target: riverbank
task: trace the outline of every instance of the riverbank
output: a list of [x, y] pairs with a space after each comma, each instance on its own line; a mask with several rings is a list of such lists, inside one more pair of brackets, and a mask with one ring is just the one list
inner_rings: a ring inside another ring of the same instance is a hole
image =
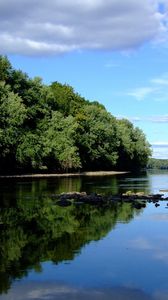
[[56, 173], [46, 174], [27, 174], [5, 175], [0, 175], [0, 179], [7, 178], [42, 178], [59, 177], [69, 177], [92, 176], [106, 176], [117, 175], [130, 173], [127, 171], [94, 171], [96, 172], [92, 172], [70, 173], [64, 173], [60, 174]]

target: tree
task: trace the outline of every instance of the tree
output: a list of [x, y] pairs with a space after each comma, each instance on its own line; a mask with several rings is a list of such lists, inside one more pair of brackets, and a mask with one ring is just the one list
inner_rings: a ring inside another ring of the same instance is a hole
[[25, 171], [28, 169], [34, 170], [46, 168], [50, 170], [65, 171], [79, 169], [89, 170], [112, 169], [116, 168], [123, 169], [131, 169], [145, 167], [151, 153], [149, 144], [146, 140], [144, 133], [138, 128], [134, 128], [133, 124], [127, 120], [117, 120], [111, 114], [107, 112], [104, 106], [96, 101], [90, 102], [74, 92], [73, 88], [66, 84], [62, 84], [55, 81], [49, 86], [43, 84], [41, 78], [37, 77], [31, 79], [27, 74], [13, 68], [6, 56], [0, 56], [0, 157], [1, 171], [9, 167], [12, 169], [18, 167]]
[[11, 77], [12, 67], [9, 61], [6, 56], [4, 56], [0, 55], [0, 81], [4, 81], [5, 82]]
[[44, 159], [46, 163], [50, 165], [52, 162], [52, 168], [56, 169], [57, 168], [62, 169], [66, 171], [80, 168], [81, 164], [79, 155], [78, 150], [75, 143], [76, 141], [76, 132], [78, 124], [77, 124], [72, 116], [65, 117], [59, 112], [52, 112], [52, 118], [48, 120], [44, 120], [41, 125], [43, 132], [44, 155]]
[[36, 169], [36, 170], [44, 168], [43, 163], [43, 147], [41, 139], [41, 132], [37, 130], [35, 131], [23, 131], [16, 151], [16, 157], [17, 165], [25, 169]]
[[77, 144], [79, 148], [80, 155], [82, 162], [84, 168], [89, 169], [108, 169], [114, 167], [116, 164], [118, 156], [117, 154], [118, 140], [117, 134], [116, 121], [114, 117], [103, 108], [95, 104], [91, 105], [84, 105], [76, 116], [76, 119], [79, 124], [78, 133], [78, 140]]
[[142, 168], [146, 167], [150, 156], [151, 156], [152, 152], [151, 153], [150, 145], [147, 141], [145, 135], [142, 131], [142, 130], [137, 127], [135, 127], [133, 133], [134, 151], [134, 163], [137, 168]]
[[118, 131], [120, 143], [118, 150], [119, 157], [118, 161], [117, 166], [120, 169], [125, 169], [129, 170], [134, 169], [139, 169], [145, 167], [148, 161], [148, 158], [151, 154], [150, 146], [146, 139], [145, 135], [144, 134], [140, 129], [136, 127], [134, 128], [133, 124], [129, 121], [126, 119], [121, 119], [123, 120], [118, 120], [117, 124], [118, 126]]
[[4, 82], [0, 82], [0, 138], [0, 154], [1, 164], [5, 162], [7, 164], [6, 167], [11, 163], [11, 159], [13, 160], [13, 164], [15, 160], [16, 150], [16, 149], [20, 139], [20, 135], [22, 131], [22, 126], [26, 118], [26, 109], [23, 103], [21, 98], [18, 95], [11, 92], [9, 86], [5, 85]]
[[53, 82], [50, 87], [55, 99], [52, 103], [52, 110], [57, 110], [61, 112], [64, 116], [68, 116], [69, 114], [74, 116], [79, 108], [88, 102], [78, 94], [74, 92], [74, 89], [70, 86], [66, 84], [62, 84], [57, 82]]

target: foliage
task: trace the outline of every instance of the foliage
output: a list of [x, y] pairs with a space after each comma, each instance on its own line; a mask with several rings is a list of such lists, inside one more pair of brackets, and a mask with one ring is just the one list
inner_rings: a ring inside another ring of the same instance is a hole
[[147, 163], [147, 168], [152, 169], [168, 169], [168, 160], [166, 159], [160, 159], [150, 158], [148, 164]]
[[51, 118], [47, 123], [46, 119], [44, 123], [43, 134], [44, 156], [46, 160], [54, 162], [54, 165], [58, 165], [60, 169], [68, 171], [68, 169], [79, 168], [81, 167], [80, 159], [77, 148], [75, 144], [76, 140], [76, 129], [78, 125], [74, 120], [74, 118], [70, 115], [64, 118], [62, 114], [58, 111], [54, 111]]
[[15, 94], [11, 91], [10, 90], [9, 86], [4, 84], [1, 80], [0, 85], [0, 158], [1, 168], [3, 164], [6, 168], [10, 163], [13, 158], [13, 164], [15, 160], [15, 157], [14, 152], [15, 152], [19, 142], [23, 124], [26, 118], [26, 109], [23, 103], [21, 98], [16, 94]]
[[74, 92], [73, 88], [66, 84], [61, 84], [56, 81], [49, 85], [44, 85], [40, 77], [30, 78], [20, 70], [14, 70], [6, 56], [0, 56], [0, 173], [19, 170], [22, 172], [44, 170], [60, 172], [67, 171], [114, 169], [139, 169], [146, 166], [150, 152], [150, 147], [142, 131], [138, 128], [134, 128], [133, 124], [127, 120], [118, 120], [113, 116], [107, 112], [104, 106], [97, 102], [90, 102]]
[[[7, 292], [11, 285], [12, 281], [26, 276], [31, 269], [37, 272], [41, 271], [41, 263], [45, 261], [51, 261], [57, 264], [63, 261], [68, 261], [73, 259], [80, 252], [82, 247], [92, 241], [102, 239], [108, 232], [114, 228], [117, 222], [129, 222], [133, 217], [137, 210], [129, 203], [116, 202], [112, 203], [107, 206], [95, 207], [86, 204], [79, 206], [72, 205], [68, 207], [58, 207], [51, 197], [45, 196], [41, 197], [38, 189], [39, 199], [34, 199], [34, 194], [29, 194], [27, 190], [17, 192], [17, 194], [13, 193], [11, 198], [7, 201], [6, 197], [1, 205], [0, 214], [0, 226], [1, 230], [0, 241], [0, 250], [1, 254], [0, 259], [0, 293]], [[29, 195], [29, 201], [26, 200]], [[36, 188], [38, 187], [36, 182]], [[34, 186], [32, 188], [34, 192]]]
[[146, 167], [149, 158], [151, 154], [150, 146], [148, 142], [146, 140], [144, 133], [138, 127], [134, 127], [132, 123], [125, 119], [121, 119], [123, 120], [118, 120], [118, 128], [120, 143], [118, 154], [119, 154], [118, 164], [118, 168], [120, 168], [121, 169], [124, 165], [126, 170], [134, 169], [134, 170]]
[[119, 143], [117, 133], [116, 122], [115, 118], [110, 115], [105, 109], [95, 104], [91, 105], [86, 105], [81, 108], [77, 114], [76, 117], [77, 122], [80, 124], [78, 130], [78, 144], [81, 160], [82, 158], [82, 163], [85, 168], [98, 169], [106, 169], [111, 168], [115, 166], [118, 157], [117, 150]]

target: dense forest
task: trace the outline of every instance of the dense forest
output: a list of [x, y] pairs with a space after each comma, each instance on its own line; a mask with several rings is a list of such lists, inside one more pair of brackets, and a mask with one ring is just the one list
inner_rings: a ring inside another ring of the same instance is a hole
[[66, 84], [62, 84], [56, 81], [49, 85], [44, 84], [39, 77], [31, 78], [25, 73], [20, 70], [14, 69], [6, 56], [0, 56], [0, 172], [34, 172], [32, 171], [62, 172], [86, 170], [124, 170], [139, 169], [147, 165], [148, 159], [151, 154], [150, 146], [143, 132], [126, 119], [118, 120], [106, 110], [104, 106], [97, 102], [91, 102], [85, 99], [75, 92], [73, 88]]
[[168, 169], [168, 159], [160, 159], [150, 158], [148, 162], [147, 167], [149, 169]]

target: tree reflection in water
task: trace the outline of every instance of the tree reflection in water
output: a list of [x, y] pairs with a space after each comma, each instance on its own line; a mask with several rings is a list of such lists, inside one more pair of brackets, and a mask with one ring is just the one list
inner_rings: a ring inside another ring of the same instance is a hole
[[108, 232], [114, 228], [117, 222], [129, 222], [133, 217], [135, 213], [141, 212], [132, 207], [131, 203], [126, 203], [118, 202], [99, 207], [84, 204], [78, 205], [73, 204], [68, 207], [60, 207], [56, 205], [51, 197], [46, 196], [39, 199], [26, 201], [21, 196], [14, 200], [9, 200], [2, 205], [0, 211], [0, 227], [1, 231], [0, 240], [0, 293], [7, 292], [11, 286], [12, 282], [27, 275], [30, 270], [41, 271], [41, 263], [47, 261], [51, 261], [57, 264], [64, 261], [73, 260], [75, 256], [79, 254], [83, 246], [91, 241], [102, 239]]

